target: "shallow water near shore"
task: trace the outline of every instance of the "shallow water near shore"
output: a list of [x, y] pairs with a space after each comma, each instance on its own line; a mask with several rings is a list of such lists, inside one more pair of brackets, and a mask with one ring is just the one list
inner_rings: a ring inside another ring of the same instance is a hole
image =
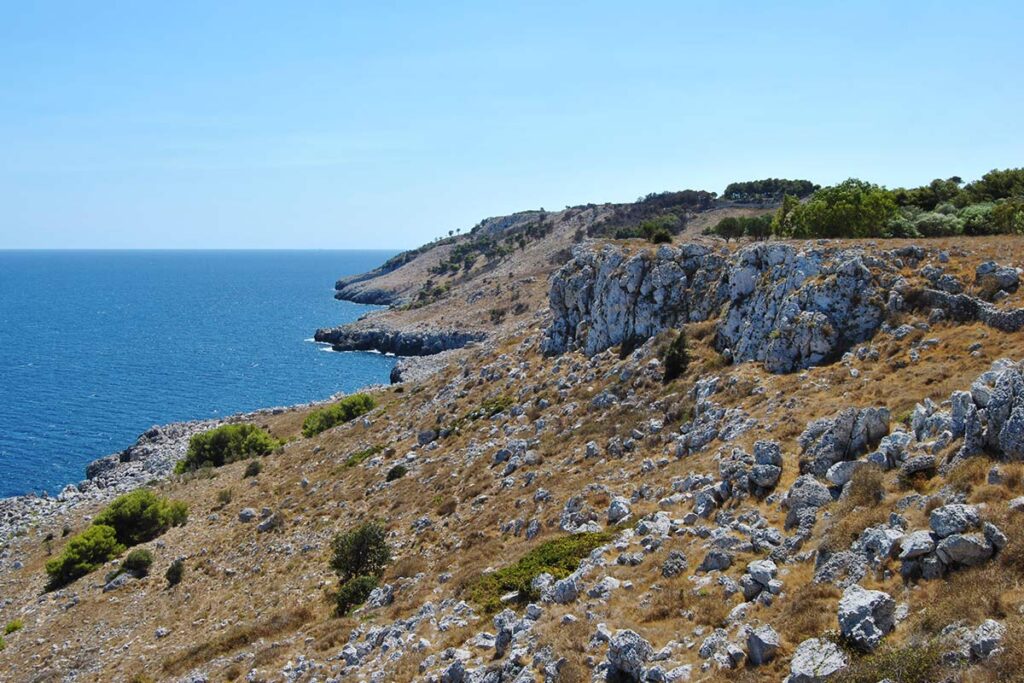
[[374, 307], [333, 300], [333, 283], [339, 276], [371, 270], [395, 252], [383, 251], [0, 251], [0, 497], [43, 491], [55, 493], [66, 484], [82, 480], [87, 462], [126, 447], [153, 424], [222, 416], [258, 408], [307, 402], [375, 383], [386, 383], [395, 358], [370, 353], [319, 353], [323, 347], [310, 341], [315, 328], [351, 322]]

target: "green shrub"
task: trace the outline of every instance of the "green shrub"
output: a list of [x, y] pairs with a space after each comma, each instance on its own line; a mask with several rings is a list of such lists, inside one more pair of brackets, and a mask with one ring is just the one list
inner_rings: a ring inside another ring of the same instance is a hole
[[22, 629], [24, 625], [22, 619], [14, 619], [7, 623], [4, 629], [4, 634], [7, 635], [14, 633]]
[[6, 647], [6, 643], [3, 637], [0, 637], [0, 651], [4, 650]]
[[556, 580], [564, 578], [576, 570], [580, 562], [596, 548], [612, 540], [612, 532], [595, 532], [570, 535], [550, 540], [533, 549], [515, 563], [493, 572], [481, 575], [469, 587], [470, 598], [488, 612], [494, 612], [501, 608], [501, 595], [518, 590], [520, 602], [539, 599], [531, 584], [536, 577], [543, 573], [551, 574]]
[[173, 561], [168, 568], [165, 574], [165, 578], [168, 583], [168, 587], [173, 587], [180, 583], [183, 577], [184, 569], [184, 560], [179, 558]]
[[214, 429], [194, 435], [190, 440], [185, 458], [176, 465], [175, 471], [179, 474], [209, 466], [216, 467], [257, 455], [267, 455], [281, 444], [262, 429], [254, 425], [244, 423], [223, 425]]
[[997, 202], [992, 211], [992, 223], [996, 232], [1003, 234], [1024, 234], [1024, 200], [1019, 199]]
[[154, 560], [151, 551], [141, 548], [130, 551], [122, 563], [122, 570], [133, 574], [140, 577], [147, 575]]
[[363, 604], [372, 592], [378, 585], [378, 580], [376, 576], [368, 575], [361, 575], [344, 582], [339, 588], [335, 596], [336, 614], [340, 616], [346, 616], [356, 607]]
[[243, 475], [245, 478], [258, 476], [262, 471], [263, 466], [261, 460], [257, 458], [253, 458], [247, 465]]
[[353, 467], [358, 465], [369, 459], [371, 457], [383, 451], [383, 447], [379, 445], [374, 445], [351, 454], [346, 459], [344, 463], [344, 467]]
[[514, 400], [510, 395], [500, 394], [500, 395], [489, 398], [482, 402], [479, 408], [468, 416], [471, 419], [489, 418], [507, 410], [514, 405]]
[[156, 538], [173, 526], [183, 525], [187, 519], [187, 506], [179, 501], [170, 501], [159, 496], [149, 489], [140, 489], [116, 498], [92, 520], [94, 525], [105, 525], [114, 528], [118, 543], [127, 546], [132, 546]]
[[403, 477], [408, 471], [404, 465], [398, 464], [391, 468], [386, 475], [386, 481], [391, 482]]
[[336, 403], [314, 411], [307, 416], [303, 422], [302, 433], [304, 437], [311, 437], [335, 426], [352, 420], [372, 410], [377, 405], [371, 395], [359, 393], [349, 396]]
[[125, 548], [118, 540], [115, 529], [105, 524], [95, 523], [84, 531], [70, 539], [59, 557], [49, 560], [46, 564], [46, 571], [49, 576], [48, 590], [59, 588], [89, 573], [122, 552]]
[[889, 680], [901, 683], [929, 683], [942, 679], [941, 647], [933, 643], [925, 644], [910, 644], [900, 647], [884, 646], [874, 653], [855, 659], [848, 668], [840, 672], [834, 679], [835, 683], [876, 683], [883, 680]]
[[782, 237], [793, 238], [858, 238], [887, 236], [886, 227], [890, 219], [896, 214], [897, 208], [893, 193], [879, 186], [852, 178], [837, 185], [820, 189], [805, 203], [801, 203], [792, 196], [786, 197], [772, 224], [773, 233]]
[[358, 576], [379, 576], [391, 559], [390, 549], [386, 542], [386, 532], [380, 524], [368, 522], [350, 531], [336, 535], [332, 542], [332, 555], [331, 566], [344, 583]]
[[689, 362], [689, 357], [685, 330], [681, 329], [667, 350], [663, 360], [664, 368], [664, 381], [667, 383], [676, 379], [687, 370]]

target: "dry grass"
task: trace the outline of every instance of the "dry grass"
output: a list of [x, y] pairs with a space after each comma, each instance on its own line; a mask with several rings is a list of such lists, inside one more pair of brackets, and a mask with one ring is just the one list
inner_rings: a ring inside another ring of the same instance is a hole
[[817, 637], [828, 631], [836, 628], [836, 617], [838, 601], [841, 594], [840, 590], [831, 584], [823, 583], [803, 583], [790, 592], [786, 600], [780, 601], [781, 606], [773, 624], [791, 643], [796, 644], [810, 638]]
[[918, 588], [923, 594], [914, 602], [925, 607], [911, 619], [911, 630], [927, 635], [937, 635], [945, 626], [962, 619], [974, 625], [988, 618], [1004, 619], [1012, 612], [1014, 597], [1012, 593], [1018, 583], [1015, 577], [997, 563], [991, 563], [980, 567], [961, 570], [951, 575], [944, 581], [923, 582]]
[[886, 491], [885, 476], [880, 467], [868, 465], [857, 469], [851, 481], [848, 494], [832, 509], [832, 522], [822, 539], [821, 546], [834, 551], [844, 550], [868, 527], [885, 522], [888, 517], [888, 506], [882, 504]]
[[185, 651], [164, 661], [161, 668], [166, 674], [179, 675], [214, 658], [247, 646], [261, 639], [274, 637], [296, 630], [312, 618], [312, 613], [306, 608], [300, 607], [287, 611], [278, 613], [261, 622], [233, 627], [226, 633], [191, 647]]

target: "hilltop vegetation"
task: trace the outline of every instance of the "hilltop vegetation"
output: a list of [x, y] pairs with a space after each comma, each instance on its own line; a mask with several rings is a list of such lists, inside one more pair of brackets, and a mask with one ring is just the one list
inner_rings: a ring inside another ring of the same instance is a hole
[[794, 239], [821, 238], [884, 238], [951, 237], [961, 235], [1024, 234], [1024, 169], [991, 170], [977, 181], [965, 184], [961, 178], [937, 179], [922, 187], [889, 189], [858, 179], [850, 179], [838, 184], [818, 189], [808, 196], [786, 192], [766, 231], [766, 219], [724, 219], [706, 232], [730, 239], [742, 236], [760, 239], [770, 236]]

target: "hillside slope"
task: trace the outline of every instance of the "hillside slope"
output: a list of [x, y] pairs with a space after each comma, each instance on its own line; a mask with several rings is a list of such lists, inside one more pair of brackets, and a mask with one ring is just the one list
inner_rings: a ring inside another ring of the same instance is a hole
[[[57, 591], [45, 592], [45, 561], [63, 549], [62, 529], [81, 531], [102, 503], [87, 503], [21, 520], [0, 553], [0, 622], [22, 621], [0, 654], [0, 679], [20, 681], [354, 681], [825, 680], [1014, 680], [1024, 659], [1024, 526], [1024, 384], [1019, 281], [1024, 238], [733, 244], [710, 240], [656, 248], [641, 242], [581, 239], [602, 206], [549, 214], [550, 225], [504, 256], [431, 279], [448, 289], [409, 305], [375, 313], [335, 337], [344, 343], [353, 329], [389, 331], [403, 336], [444, 331], [474, 335], [473, 342], [443, 355], [430, 374], [368, 391], [378, 404], [370, 413], [314, 436], [301, 436], [309, 405], [247, 416], [287, 443], [248, 478], [244, 461], [192, 474], [157, 477], [155, 491], [189, 505], [189, 521], [142, 545], [156, 557], [150, 576], [103, 589], [116, 560]], [[338, 579], [330, 566], [333, 536], [375, 519], [384, 526], [392, 556], [367, 604], [344, 617], [333, 614]], [[418, 258], [382, 277], [366, 279], [366, 292], [382, 284], [410, 303], [424, 290]], [[666, 381], [667, 355], [680, 328], [686, 333], [688, 362], [676, 378]], [[170, 588], [163, 574], [175, 559], [184, 559], [183, 580]], [[435, 268], [450, 257], [458, 242], [423, 254]]]

